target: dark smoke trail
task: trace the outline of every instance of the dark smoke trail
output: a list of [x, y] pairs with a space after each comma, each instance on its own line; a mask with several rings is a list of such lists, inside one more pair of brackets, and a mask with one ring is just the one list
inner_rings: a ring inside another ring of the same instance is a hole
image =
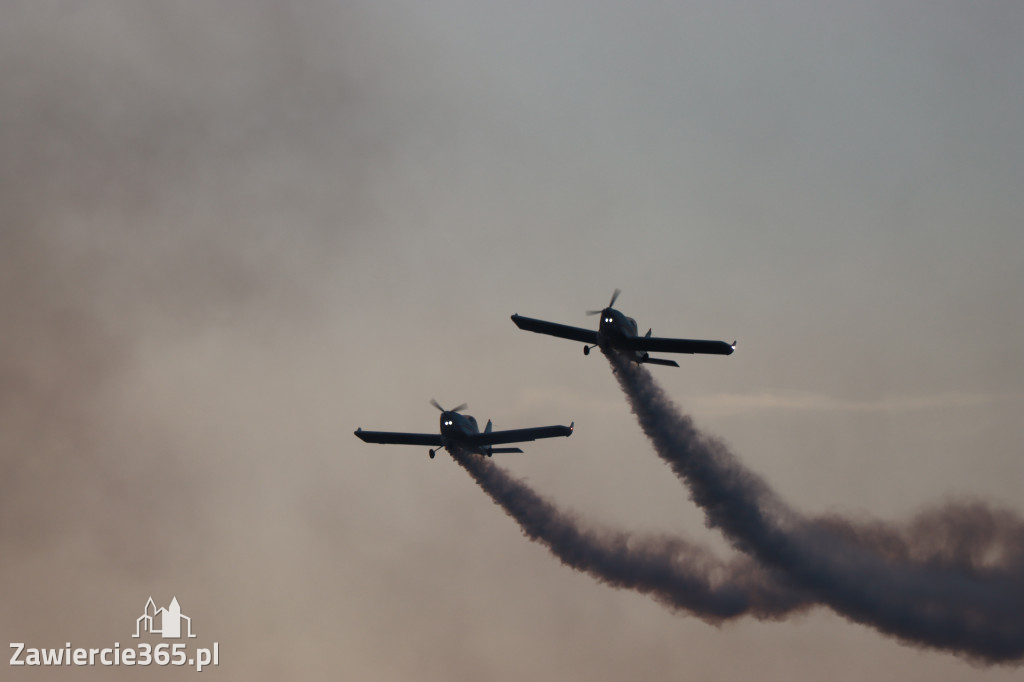
[[700, 433], [655, 383], [650, 373], [617, 353], [605, 352], [640, 424], [662, 458], [689, 489], [694, 500], [705, 512], [708, 525], [719, 528], [736, 546], [787, 577], [841, 615], [913, 644], [950, 651], [980, 662], [1020, 662], [1024, 656], [1024, 522], [1014, 514], [977, 504], [950, 505], [921, 515], [903, 529], [881, 523], [859, 524], [834, 516], [810, 520], [784, 503], [766, 482], [741, 464], [722, 442]]
[[745, 556], [727, 564], [718, 560], [705, 548], [668, 536], [637, 537], [626, 533], [584, 527], [574, 515], [559, 509], [501, 468], [479, 455], [458, 452], [455, 457], [486, 493], [518, 523], [526, 536], [545, 546], [567, 566], [586, 573], [608, 585], [642, 592], [675, 609], [685, 611], [713, 624], [746, 615], [762, 619], [777, 619], [812, 605], [805, 593], [787, 586], [774, 575]]

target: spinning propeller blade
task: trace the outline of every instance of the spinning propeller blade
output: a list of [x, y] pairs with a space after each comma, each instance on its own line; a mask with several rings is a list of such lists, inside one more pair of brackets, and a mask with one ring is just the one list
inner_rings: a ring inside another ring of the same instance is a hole
[[431, 399], [429, 403], [442, 412], [459, 412], [467, 408], [469, 406], [465, 403], [462, 403], [453, 409], [449, 410], [445, 410], [435, 399]]
[[[608, 308], [612, 308], [617, 299], [621, 293], [621, 289], [616, 288], [606, 309]], [[604, 310], [588, 310], [585, 315], [591, 316], [600, 314], [604, 312]]]

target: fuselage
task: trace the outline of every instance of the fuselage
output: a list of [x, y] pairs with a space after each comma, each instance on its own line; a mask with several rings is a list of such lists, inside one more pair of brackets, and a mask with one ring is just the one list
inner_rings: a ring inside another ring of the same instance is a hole
[[443, 437], [447, 440], [458, 440], [470, 435], [479, 433], [479, 427], [475, 418], [469, 415], [464, 415], [460, 413], [451, 411], [442, 411], [440, 418], [440, 431]]
[[440, 418], [440, 431], [445, 449], [452, 453], [452, 447], [457, 447], [465, 451], [469, 451], [487, 455], [484, 448], [469, 446], [467, 437], [481, 433], [476, 419], [472, 416], [452, 411], [442, 411]]
[[647, 354], [639, 351], [631, 351], [623, 347], [625, 339], [638, 336], [638, 325], [634, 319], [615, 309], [609, 307], [601, 311], [601, 318], [598, 333], [598, 344], [603, 347], [610, 347], [620, 351], [632, 354], [639, 361], [645, 358]]

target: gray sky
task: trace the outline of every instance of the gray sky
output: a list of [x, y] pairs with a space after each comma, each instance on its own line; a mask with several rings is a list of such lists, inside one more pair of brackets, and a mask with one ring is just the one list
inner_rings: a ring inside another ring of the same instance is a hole
[[[947, 654], [914, 650], [822, 609], [779, 623], [740, 622], [716, 628], [570, 571], [525, 537], [446, 456], [430, 461], [424, 449], [365, 445], [350, 434], [356, 428], [434, 431], [432, 397], [506, 428], [577, 421], [572, 439], [534, 443], [501, 461], [541, 492], [592, 521], [627, 530], [670, 532], [729, 551], [651, 450], [601, 356], [583, 357], [578, 344], [521, 332], [508, 319], [512, 312], [584, 326], [619, 286], [619, 307], [657, 334], [740, 341], [733, 357], [682, 357], [682, 369], [653, 368], [666, 390], [799, 510], [896, 520], [951, 498], [982, 499], [1023, 513], [1024, 261], [1023, 11], [1014, 3], [862, 3], [843, 9], [814, 3], [442, 3], [64, 2], [8, 2], [0, 12], [0, 314], [0, 529], [1, 639], [40, 647], [128, 645], [147, 597], [164, 606], [176, 595], [204, 643], [220, 641], [221, 666], [203, 672], [224, 679], [312, 678], [453, 680], [678, 678], [1010, 680], [1020, 669], [974, 667]], [[131, 669], [69, 671], [77, 679], [135, 676]]]

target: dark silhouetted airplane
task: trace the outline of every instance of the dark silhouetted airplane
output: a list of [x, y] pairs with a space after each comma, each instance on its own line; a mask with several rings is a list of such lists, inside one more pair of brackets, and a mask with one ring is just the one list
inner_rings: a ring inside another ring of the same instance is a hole
[[639, 336], [636, 321], [612, 307], [621, 292], [616, 288], [608, 306], [602, 310], [587, 311], [587, 315], [601, 315], [600, 327], [597, 331], [525, 317], [515, 314], [511, 316], [512, 321], [521, 329], [585, 343], [584, 354], [588, 354], [593, 346], [609, 347], [622, 352], [630, 353], [634, 362], [678, 367], [678, 363], [672, 360], [653, 358], [649, 357], [650, 352], [729, 355], [735, 350], [735, 341], [731, 344], [721, 341], [698, 340], [652, 337], [650, 328], [645, 336]]
[[482, 433], [474, 417], [458, 413], [467, 407], [464, 403], [451, 410], [446, 410], [435, 400], [430, 400], [431, 404], [441, 411], [439, 434], [370, 431], [356, 430], [355, 435], [367, 443], [419, 445], [428, 446], [430, 458], [434, 458], [437, 449], [443, 447], [452, 452], [453, 448], [481, 454], [489, 457], [493, 454], [522, 452], [520, 448], [494, 447], [494, 445], [532, 441], [538, 439], [572, 435], [574, 428], [574, 422], [567, 426], [559, 425], [499, 431], [493, 431], [490, 419]]

